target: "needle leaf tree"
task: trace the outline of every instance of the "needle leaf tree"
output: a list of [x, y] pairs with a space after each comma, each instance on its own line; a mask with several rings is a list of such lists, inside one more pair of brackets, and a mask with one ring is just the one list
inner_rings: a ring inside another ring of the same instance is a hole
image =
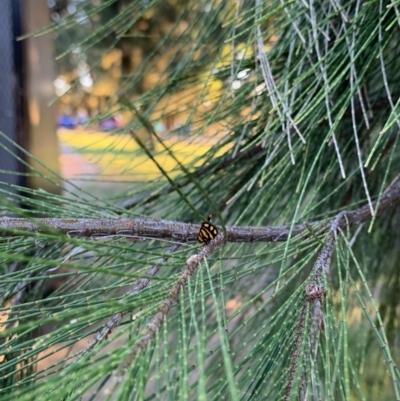
[[[79, 38], [59, 53], [65, 58], [90, 54], [94, 77], [108, 51], [122, 44], [138, 49], [146, 39], [146, 51], [139, 62], [126, 67], [118, 92], [108, 100], [109, 108], [91, 120], [97, 122], [118, 111], [131, 113], [132, 118], [124, 128], [102, 139], [106, 145], [93, 143], [85, 150], [119, 169], [120, 188], [97, 198], [87, 187], [65, 180], [65, 197], [19, 188], [18, 194], [1, 186], [0, 249], [1, 268], [0, 389], [1, 400], [311, 400], [400, 400], [399, 345], [400, 236], [399, 227], [400, 180], [399, 175], [400, 16], [397, 2], [381, 0], [340, 2], [336, 0], [311, 1], [121, 1], [81, 1], [74, 12], [36, 35], [54, 31], [65, 38], [70, 29], [81, 29]], [[196, 241], [200, 226], [211, 212], [219, 234], [204, 245]], [[173, 120], [183, 125], [159, 134], [156, 123]], [[49, 293], [49, 282], [60, 283]], [[113, 188], [102, 179], [102, 187]]]

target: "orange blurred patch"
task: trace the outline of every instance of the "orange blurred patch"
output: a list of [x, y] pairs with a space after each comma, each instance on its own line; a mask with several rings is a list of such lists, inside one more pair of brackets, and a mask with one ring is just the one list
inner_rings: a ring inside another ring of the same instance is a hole
[[232, 312], [239, 308], [242, 304], [242, 303], [240, 300], [236, 299], [231, 299], [226, 302], [226, 309], [228, 312]]

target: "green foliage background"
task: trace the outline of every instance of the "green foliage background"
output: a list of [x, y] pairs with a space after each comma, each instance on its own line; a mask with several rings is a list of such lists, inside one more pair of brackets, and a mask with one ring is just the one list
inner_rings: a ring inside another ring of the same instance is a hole
[[[139, 18], [152, 21], [167, 4], [175, 10], [170, 30], [152, 38], [155, 45], [139, 66], [126, 73], [115, 101], [121, 109], [137, 106], [141, 118], [131, 120], [126, 129], [139, 129], [152, 115], [164, 98], [192, 87], [197, 101], [188, 105], [187, 125], [192, 127], [189, 140], [197, 140], [209, 126], [222, 127], [212, 148], [189, 164], [179, 166], [179, 193], [164, 178], [141, 184], [128, 182], [122, 198], [144, 194], [127, 209], [117, 205], [116, 198], [97, 199], [69, 182], [67, 197], [58, 197], [21, 188], [18, 195], [3, 187], [1, 205], [3, 214], [29, 218], [43, 216], [68, 218], [142, 216], [197, 223], [214, 210], [216, 225], [276, 225], [330, 219], [342, 210], [352, 210], [380, 197], [399, 170], [399, 14], [396, 1], [273, 1], [198, 1], [193, 2], [121, 1], [114, 16], [88, 27], [94, 32], [70, 46], [90, 49], [105, 38], [130, 40]], [[283, 398], [305, 287], [325, 236], [293, 237], [283, 243], [225, 245], [212, 254], [191, 280], [148, 348], [139, 354], [121, 383], [115, 382], [112, 375], [139, 339], [178, 278], [187, 258], [200, 247], [189, 242], [171, 255], [147, 288], [132, 296], [124, 295], [164, 255], [171, 243], [164, 241], [133, 241], [123, 237], [81, 239], [78, 233], [44, 235], [12, 232], [0, 242], [2, 315], [0, 379], [2, 400], [125, 400], [178, 399], [277, 400]], [[311, 346], [312, 318], [308, 317], [291, 400], [299, 399], [299, 383], [307, 385], [306, 400], [400, 400], [399, 347], [399, 210], [397, 206], [360, 227], [338, 234], [333, 261], [326, 282], [327, 293], [318, 347]], [[108, 338], [82, 354], [101, 327], [114, 313], [131, 311]], [[170, 55], [160, 81], [149, 90], [137, 91], [137, 86], [166, 52]], [[116, 4], [113, 0], [79, 3], [88, 19]], [[72, 14], [42, 33], [55, 29], [63, 36], [78, 23]], [[57, 290], [44, 296], [49, 279], [64, 278]], [[223, 81], [222, 90], [210, 91], [213, 80]], [[216, 158], [215, 153], [224, 146], [230, 149]], [[199, 109], [211, 101], [212, 107], [200, 114]], [[250, 157], [234, 157], [252, 149]], [[151, 141], [145, 149], [153, 156]]]

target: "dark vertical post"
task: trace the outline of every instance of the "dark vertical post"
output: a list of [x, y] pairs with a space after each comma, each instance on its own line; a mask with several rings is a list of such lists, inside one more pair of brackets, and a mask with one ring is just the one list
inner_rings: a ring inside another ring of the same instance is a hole
[[[14, 32], [15, 17], [14, 13], [13, 0], [2, 0], [0, 3], [0, 53], [1, 57], [0, 68], [0, 131], [10, 139], [15, 142], [19, 142], [17, 116], [18, 112], [17, 107], [17, 89], [18, 77], [16, 73], [15, 65], [16, 59]], [[21, 179], [21, 175], [15, 174], [15, 172], [21, 172], [22, 168], [21, 164], [15, 156], [17, 148], [4, 138], [0, 136], [0, 190], [5, 189], [10, 192], [9, 184], [19, 185], [24, 184]], [[1, 192], [0, 196], [4, 196]]]

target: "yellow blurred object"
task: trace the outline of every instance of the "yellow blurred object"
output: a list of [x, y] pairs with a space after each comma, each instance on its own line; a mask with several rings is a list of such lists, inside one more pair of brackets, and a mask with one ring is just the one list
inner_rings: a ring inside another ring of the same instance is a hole
[[[145, 181], [161, 177], [162, 175], [153, 161], [142, 151], [138, 145], [129, 134], [123, 134], [113, 135], [109, 133], [101, 132], [89, 132], [82, 130], [73, 130], [59, 129], [58, 134], [61, 143], [75, 149], [87, 162], [95, 164], [101, 168], [101, 174], [108, 177], [112, 176], [115, 181], [131, 178], [140, 179]], [[213, 144], [209, 142], [199, 143], [200, 142], [192, 143], [186, 140], [168, 139], [164, 142], [170, 149], [178, 160], [186, 166], [197, 167], [202, 164], [201, 160], [194, 162], [194, 160], [207, 153]], [[157, 161], [172, 177], [176, 177], [181, 171], [177, 163], [160, 144], [155, 141], [155, 148], [152, 154]], [[216, 156], [224, 154], [229, 148], [229, 146], [225, 146], [217, 152]]]
[[112, 67], [113, 64], [119, 66], [121, 63], [122, 52], [118, 49], [112, 49], [107, 55], [103, 57], [101, 64], [104, 69], [108, 69]]
[[97, 80], [94, 86], [93, 87], [91, 94], [94, 96], [110, 96], [116, 93], [119, 87], [119, 84], [117, 80], [112, 77], [108, 77], [104, 76], [101, 79]]

